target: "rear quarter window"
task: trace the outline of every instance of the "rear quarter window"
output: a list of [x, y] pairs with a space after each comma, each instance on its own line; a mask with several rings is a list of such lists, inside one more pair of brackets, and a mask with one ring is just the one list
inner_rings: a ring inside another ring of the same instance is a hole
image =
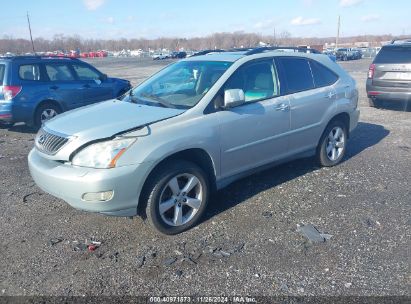
[[323, 65], [319, 63], [314, 61], [310, 61], [310, 64], [314, 80], [315, 86], [318, 87], [322, 87], [329, 86], [333, 84], [338, 80], [338, 76], [332, 71]]
[[396, 47], [383, 47], [377, 55], [374, 61], [374, 63], [381, 64], [379, 63], [394, 64], [407, 63], [411, 63], [411, 47], [407, 47], [400, 46]]
[[20, 65], [19, 68], [19, 75], [20, 79], [24, 80], [39, 81], [40, 79], [40, 69], [38, 64], [27, 64], [23, 65]]
[[278, 58], [282, 69], [282, 73], [286, 83], [286, 93], [289, 94], [312, 89], [315, 87], [309, 63], [306, 59], [302, 58], [284, 57], [286, 58]]
[[0, 85], [2, 85], [4, 81], [5, 69], [6, 68], [5, 64], [0, 64]]

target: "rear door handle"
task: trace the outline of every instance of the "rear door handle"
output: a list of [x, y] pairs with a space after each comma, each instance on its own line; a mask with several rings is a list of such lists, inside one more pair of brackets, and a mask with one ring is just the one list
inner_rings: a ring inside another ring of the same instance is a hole
[[50, 89], [55, 90], [57, 90], [59, 87], [55, 85], [54, 85], [50, 87]]
[[277, 104], [276, 110], [279, 111], [288, 111], [290, 108], [291, 107], [287, 104], [282, 103], [278, 105]]
[[332, 99], [336, 97], [337, 93], [332, 91], [330, 91], [326, 96], [327, 98]]

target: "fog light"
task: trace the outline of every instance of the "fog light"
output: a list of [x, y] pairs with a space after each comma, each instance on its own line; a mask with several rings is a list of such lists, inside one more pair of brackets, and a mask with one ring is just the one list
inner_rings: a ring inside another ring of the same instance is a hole
[[87, 201], [98, 201], [102, 202], [111, 200], [113, 196], [113, 190], [109, 190], [111, 191], [98, 192], [92, 193], [86, 193], [82, 195], [82, 200]]

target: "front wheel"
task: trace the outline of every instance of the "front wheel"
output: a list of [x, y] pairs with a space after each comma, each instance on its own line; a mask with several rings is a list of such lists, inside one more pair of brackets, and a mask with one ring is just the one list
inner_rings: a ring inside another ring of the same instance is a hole
[[43, 123], [53, 118], [59, 114], [61, 113], [61, 111], [59, 107], [54, 104], [50, 103], [45, 103], [47, 104], [42, 104], [36, 111], [34, 119], [34, 127], [38, 129], [39, 128], [41, 127]]
[[316, 156], [319, 163], [323, 166], [329, 167], [334, 166], [341, 162], [345, 154], [347, 141], [347, 129], [344, 123], [336, 120], [332, 122], [328, 125], [321, 138], [318, 146]]
[[165, 165], [152, 176], [147, 186], [146, 193], [150, 193], [145, 201], [139, 203], [146, 203], [145, 213], [149, 222], [155, 229], [164, 234], [171, 235], [180, 233], [194, 226], [201, 218], [206, 208], [208, 201], [210, 188], [207, 176], [203, 170], [193, 163], [185, 161], [176, 160]]

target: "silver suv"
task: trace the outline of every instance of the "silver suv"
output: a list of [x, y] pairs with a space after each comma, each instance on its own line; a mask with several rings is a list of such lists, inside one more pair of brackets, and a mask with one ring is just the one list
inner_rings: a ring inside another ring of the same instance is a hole
[[189, 58], [168, 66], [132, 90], [120, 100], [115, 99], [65, 113], [45, 123], [35, 138], [35, 145], [28, 157], [30, 172], [37, 185], [49, 193], [64, 200], [77, 209], [117, 216], [144, 215], [156, 229], [165, 234], [177, 234], [195, 225], [204, 213], [211, 193], [248, 174], [275, 164], [297, 158], [314, 155], [322, 166], [334, 166], [343, 159], [350, 133], [356, 126], [359, 118], [358, 97], [355, 81], [341, 68], [325, 55], [262, 48], [245, 51], [223, 52]]

